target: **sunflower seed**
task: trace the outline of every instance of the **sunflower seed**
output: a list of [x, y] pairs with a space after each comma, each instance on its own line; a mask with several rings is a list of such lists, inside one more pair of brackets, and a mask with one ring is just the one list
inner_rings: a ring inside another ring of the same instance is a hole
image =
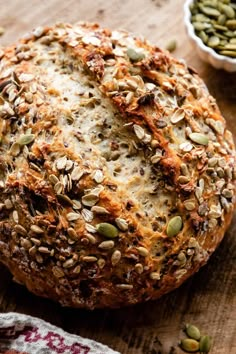
[[109, 241], [105, 241], [101, 242], [98, 246], [98, 248], [102, 249], [107, 250], [114, 248], [115, 243], [113, 242], [115, 241], [110, 240]]
[[6, 199], [4, 203], [7, 210], [8, 209], [9, 210], [13, 208], [13, 205], [11, 200], [10, 199]]
[[64, 269], [65, 267], [67, 269], [73, 267], [76, 262], [73, 258], [69, 258], [71, 259], [67, 259], [62, 265]]
[[160, 273], [158, 272], [151, 272], [150, 275], [150, 279], [155, 280], [160, 280]]
[[32, 243], [27, 239], [22, 238], [20, 242], [21, 246], [27, 250], [28, 250], [32, 247]]
[[17, 225], [14, 226], [14, 230], [18, 233], [24, 236], [27, 234], [27, 230], [22, 226], [17, 224]]
[[116, 287], [124, 290], [132, 290], [133, 289], [133, 285], [129, 284], [116, 284]]
[[144, 247], [140, 246], [141, 247], [137, 247], [137, 250], [139, 254], [140, 255], [144, 257], [147, 257], [149, 255], [149, 251]]
[[103, 269], [106, 263], [106, 262], [103, 258], [99, 258], [101, 259], [98, 259], [97, 263], [99, 268], [102, 269]]
[[226, 189], [225, 188], [222, 192], [222, 194], [225, 198], [229, 199], [233, 197], [234, 194], [232, 190]]
[[37, 234], [41, 234], [44, 233], [44, 230], [40, 227], [37, 225], [31, 225], [30, 230], [35, 233]]
[[97, 261], [97, 257], [93, 256], [85, 256], [82, 258], [82, 262], [83, 261], [87, 263], [92, 263]]
[[91, 211], [97, 214], [109, 214], [109, 212], [106, 208], [99, 206], [93, 206], [91, 209]]
[[135, 270], [138, 274], [142, 274], [144, 270], [144, 268], [142, 264], [141, 263], [137, 263], [134, 268], [135, 268]]
[[69, 227], [71, 228], [68, 228], [67, 232], [71, 239], [76, 240], [78, 239], [78, 236], [76, 232], [73, 228]]
[[178, 178], [178, 182], [181, 184], [188, 184], [186, 183], [190, 182], [190, 178], [186, 176], [179, 176]]
[[17, 210], [14, 210], [12, 214], [12, 217], [15, 223], [18, 223], [19, 221], [19, 216]]
[[38, 249], [39, 252], [45, 254], [49, 254], [52, 252], [46, 247], [42, 246], [41, 245]]
[[215, 157], [213, 157], [209, 159], [208, 162], [208, 166], [213, 167], [218, 163], [218, 159]]

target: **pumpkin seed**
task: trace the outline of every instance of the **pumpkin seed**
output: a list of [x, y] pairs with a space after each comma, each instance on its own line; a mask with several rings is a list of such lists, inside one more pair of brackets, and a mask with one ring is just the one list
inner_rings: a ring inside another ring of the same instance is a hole
[[209, 37], [208, 36], [204, 31], [200, 31], [198, 35], [199, 35], [199, 36], [205, 44], [206, 43], [207, 43]]
[[216, 36], [211, 36], [208, 41], [207, 44], [208, 46], [214, 48], [218, 46], [220, 42], [220, 39]]
[[177, 42], [174, 38], [173, 40], [170, 40], [166, 45], [165, 49], [169, 51], [170, 52], [176, 51], [175, 50], [177, 46]]
[[145, 54], [141, 52], [137, 52], [136, 50], [132, 48], [128, 48], [126, 52], [127, 55], [131, 61], [136, 62], [140, 61], [145, 58]]
[[217, 24], [213, 24], [213, 26], [214, 28], [219, 30], [222, 31], [227, 31], [228, 29], [228, 28], [222, 25]]
[[193, 26], [196, 31], [200, 31], [208, 29], [212, 27], [212, 25], [208, 23], [198, 22], [193, 22]]
[[21, 135], [17, 141], [18, 144], [22, 146], [25, 145], [27, 145], [33, 142], [35, 138], [35, 135], [33, 134], [24, 134], [22, 135]]
[[190, 180], [190, 178], [186, 176], [182, 176], [182, 175], [178, 177], [178, 182], [181, 184], [187, 184]]
[[204, 6], [201, 4], [199, 4], [199, 7], [203, 14], [204, 13], [206, 15], [214, 17], [218, 17], [217, 18], [221, 15], [220, 11], [219, 11], [215, 8], [210, 7], [208, 6]]
[[201, 354], [205, 354], [209, 352], [211, 348], [212, 344], [212, 338], [210, 336], [206, 335], [201, 337], [199, 345], [199, 349]]
[[167, 229], [167, 236], [170, 237], [176, 236], [180, 231], [183, 225], [182, 218], [179, 216], [175, 216], [168, 222]]
[[186, 324], [186, 329], [185, 327], [186, 332], [189, 337], [198, 341], [199, 340], [201, 336], [200, 331], [196, 326], [190, 324]]
[[225, 14], [221, 14], [218, 18], [217, 23], [218, 21], [218, 24], [223, 26], [224, 24], [225, 26], [226, 20], [227, 19]]
[[[194, 18], [197, 22], [210, 22], [210, 19], [208, 17], [201, 13], [198, 13]], [[191, 18], [193, 19], [193, 17]]]
[[225, 49], [229, 50], [236, 51], [236, 44], [228, 43], [230, 44], [226, 44], [225, 47]]
[[96, 227], [97, 231], [99, 234], [108, 238], [116, 238], [118, 235], [118, 230], [114, 225], [107, 223], [104, 222], [104, 223], [97, 224]]
[[227, 56], [231, 57], [236, 58], [236, 52], [234, 51], [227, 50], [223, 50], [218, 53], [225, 56]]
[[192, 353], [193, 352], [197, 352], [199, 349], [199, 342], [193, 339], [189, 338], [184, 338], [186, 339], [182, 339], [180, 343], [180, 347], [185, 351]]
[[235, 37], [235, 33], [233, 31], [227, 30], [229, 31], [224, 32], [224, 34], [226, 37], [233, 38]]
[[235, 16], [235, 12], [233, 8], [230, 5], [224, 4], [222, 6], [222, 11], [228, 18], [233, 19]]
[[190, 139], [194, 142], [201, 145], [208, 145], [209, 141], [208, 137], [206, 135], [199, 133], [191, 133], [189, 136]]
[[226, 23], [226, 25], [229, 29], [234, 30], [236, 29], [236, 19], [230, 19], [232, 20], [228, 20]]

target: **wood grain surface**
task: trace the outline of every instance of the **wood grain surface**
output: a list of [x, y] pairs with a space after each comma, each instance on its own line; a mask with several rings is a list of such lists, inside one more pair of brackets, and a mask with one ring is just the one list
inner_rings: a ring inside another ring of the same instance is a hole
[[[204, 268], [177, 290], [157, 301], [119, 310], [101, 310], [92, 312], [63, 308], [48, 300], [38, 298], [19, 285], [13, 282], [9, 273], [2, 265], [0, 269], [0, 312], [16, 311], [40, 317], [66, 330], [104, 343], [123, 354], [178, 354], [183, 352], [177, 346], [179, 340], [183, 335], [183, 325], [189, 322], [198, 325], [202, 332], [207, 333], [213, 337], [214, 343], [211, 354], [236, 354], [236, 215], [225, 238], [218, 249]], [[176, 39], [178, 43], [178, 47], [174, 55], [185, 59], [188, 64], [196, 68], [205, 81], [210, 91], [216, 98], [223, 114], [236, 138], [236, 74], [215, 70], [200, 60], [192, 48], [184, 30], [183, 19], [183, 0], [128, 0], [124, 1], [114, 0], [107, 1], [101, 0], [94, 1], [90, 0], [37, 0], [0, 0], [0, 26], [5, 27], [5, 33], [0, 39], [0, 45], [7, 45], [15, 41], [26, 32], [39, 25], [52, 24], [59, 21], [74, 22], [81, 20], [98, 22], [113, 29], [118, 28], [123, 28], [146, 37], [152, 42], [160, 46], [164, 47], [169, 40]]]

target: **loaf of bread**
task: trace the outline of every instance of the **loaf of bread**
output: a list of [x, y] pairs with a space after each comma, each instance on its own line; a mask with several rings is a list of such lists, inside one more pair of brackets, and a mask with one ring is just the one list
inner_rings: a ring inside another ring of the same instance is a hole
[[177, 287], [204, 264], [222, 239], [231, 220], [235, 202], [235, 149], [231, 133], [226, 129], [224, 120], [215, 101], [195, 71], [182, 60], [178, 60], [143, 39], [137, 38], [124, 31], [113, 31], [102, 29], [97, 24], [75, 24], [60, 24], [49, 28], [37, 28], [15, 45], [1, 50], [0, 77], [0, 259], [10, 270], [16, 281], [23, 284], [35, 294], [55, 300], [66, 306], [90, 308], [117, 307], [155, 299]]

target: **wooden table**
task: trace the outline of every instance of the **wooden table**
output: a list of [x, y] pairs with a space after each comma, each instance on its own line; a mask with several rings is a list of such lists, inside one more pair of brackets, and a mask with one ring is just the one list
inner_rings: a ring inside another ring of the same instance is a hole
[[[66, 330], [105, 343], [123, 354], [175, 354], [183, 352], [176, 345], [183, 334], [182, 329], [184, 324], [188, 322], [196, 324], [205, 332], [213, 336], [214, 344], [211, 354], [232, 354], [236, 352], [236, 216], [224, 240], [207, 265], [198, 273], [177, 290], [157, 301], [119, 310], [101, 310], [92, 312], [62, 308], [48, 300], [41, 299], [34, 296], [21, 286], [14, 284], [8, 271], [4, 268], [0, 267], [0, 308], [1, 312], [12, 311], [17, 311], [40, 317], [62, 327]], [[231, 74], [215, 70], [200, 60], [192, 49], [185, 33], [183, 22], [183, 0], [128, 0], [124, 1], [114, 0], [107, 1], [101, 0], [94, 1], [90, 0], [30, 0], [0, 0], [0, 26], [5, 27], [5, 33], [0, 39], [2, 45], [10, 44], [26, 32], [34, 27], [44, 24], [51, 24], [58, 21], [74, 22], [80, 20], [95, 21], [111, 28], [124, 28], [137, 34], [142, 34], [154, 43], [164, 47], [169, 40], [175, 38], [178, 42], [178, 47], [174, 55], [185, 58], [188, 63], [196, 68], [204, 79], [210, 91], [217, 99], [221, 109], [236, 137], [236, 74]]]

